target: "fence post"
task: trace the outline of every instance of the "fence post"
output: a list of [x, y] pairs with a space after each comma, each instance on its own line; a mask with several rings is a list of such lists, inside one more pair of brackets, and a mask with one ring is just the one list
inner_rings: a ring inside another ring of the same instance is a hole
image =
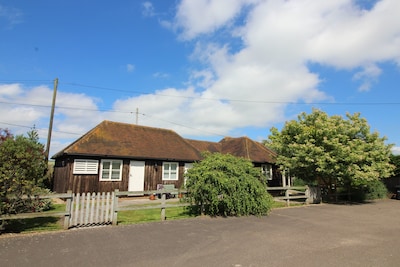
[[165, 211], [166, 197], [166, 193], [162, 193], [161, 202], [161, 221], [165, 221], [166, 218], [165, 213], [166, 213]]
[[67, 199], [66, 208], [66, 212], [64, 218], [64, 230], [67, 230], [69, 227], [69, 223], [71, 215], [72, 205], [72, 201], [73, 195], [72, 190], [68, 190], [67, 193], [69, 195]]
[[115, 189], [113, 203], [113, 215], [112, 224], [113, 226], [117, 225], [118, 215], [118, 195], [119, 189]]
[[308, 185], [306, 185], [305, 195], [306, 197], [306, 204], [308, 204], [312, 203], [311, 194], [310, 189]]
[[290, 205], [290, 201], [289, 196], [290, 198], [289, 189], [286, 189], [285, 194], [287, 206], [288, 208]]

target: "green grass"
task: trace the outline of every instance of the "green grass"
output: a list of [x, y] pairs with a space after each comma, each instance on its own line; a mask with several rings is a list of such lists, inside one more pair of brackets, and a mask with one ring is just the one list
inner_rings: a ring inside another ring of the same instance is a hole
[[[55, 231], [63, 229], [63, 217], [41, 217], [37, 218], [8, 220], [4, 233], [26, 233], [48, 231]], [[123, 225], [150, 222], [156, 222], [161, 220], [161, 210], [157, 208], [155, 209], [147, 209], [127, 211], [122, 211], [118, 212], [118, 224]], [[193, 213], [189, 207], [171, 207], [166, 209], [166, 220], [174, 220], [194, 217], [198, 216], [198, 213], [194, 212]], [[65, 204], [52, 204], [52, 208], [48, 212], [60, 212], [65, 211]], [[286, 202], [274, 202], [272, 209], [286, 207]], [[296, 206], [303, 205], [303, 203], [291, 201], [290, 206]], [[142, 205], [131, 205], [131, 207], [144, 206], [151, 206], [156, 204], [144, 204]]]
[[[118, 212], [118, 224], [124, 225], [129, 224], [148, 222], [161, 221], [161, 213], [160, 209], [142, 209], [144, 210], [122, 211]], [[172, 207], [166, 209], [166, 220], [173, 220], [192, 217], [196, 217], [196, 214], [192, 214], [187, 207]]]
[[[26, 233], [48, 231], [53, 231], [62, 230], [63, 228], [62, 222], [63, 218], [59, 217], [40, 217], [36, 218], [18, 219], [9, 220], [7, 221], [5, 229], [2, 233]], [[42, 213], [51, 212], [60, 212], [65, 211], [65, 204], [52, 204], [51, 209]]]

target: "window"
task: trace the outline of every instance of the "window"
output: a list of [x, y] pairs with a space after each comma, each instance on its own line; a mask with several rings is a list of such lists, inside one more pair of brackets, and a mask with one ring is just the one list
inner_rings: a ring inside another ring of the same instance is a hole
[[73, 170], [73, 174], [97, 174], [98, 172], [98, 160], [82, 159], [75, 159], [74, 161]]
[[178, 180], [178, 167], [179, 167], [178, 163], [163, 163], [163, 175], [162, 179], [165, 180]]
[[273, 173], [272, 166], [268, 164], [263, 164], [261, 165], [262, 171], [263, 176], [267, 179], [265, 180], [272, 180], [273, 176]]
[[102, 160], [101, 163], [101, 173], [100, 180], [103, 181], [121, 181], [122, 179], [122, 168], [123, 164], [122, 160]]

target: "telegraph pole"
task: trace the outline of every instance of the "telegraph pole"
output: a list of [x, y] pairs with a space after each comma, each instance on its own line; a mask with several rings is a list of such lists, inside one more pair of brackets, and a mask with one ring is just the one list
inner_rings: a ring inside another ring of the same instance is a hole
[[47, 162], [49, 158], [49, 154], [51, 139], [53, 123], [54, 113], [56, 98], [58, 83], [58, 79], [57, 77], [54, 81], [53, 94], [51, 112], [49, 126], [47, 141], [46, 149], [45, 154], [46, 160]]
[[138, 122], [139, 110], [140, 109], [136, 108], [136, 125], [138, 125]]

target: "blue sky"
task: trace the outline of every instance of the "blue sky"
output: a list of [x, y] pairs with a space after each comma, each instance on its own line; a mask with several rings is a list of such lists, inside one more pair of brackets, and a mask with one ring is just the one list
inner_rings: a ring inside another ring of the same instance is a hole
[[271, 127], [281, 128], [286, 120], [295, 119], [300, 112], [311, 112], [312, 108], [318, 108], [332, 115], [360, 112], [374, 130], [387, 137], [389, 143], [395, 144], [394, 152], [400, 153], [399, 119], [400, 115], [400, 22], [400, 0], [323, 0], [240, 0], [118, 1], [111, 4], [106, 1], [0, 1], [0, 128], [8, 128], [15, 134], [25, 134], [33, 125], [38, 129], [42, 142], [46, 143], [54, 79], [59, 78], [56, 107], [50, 154], [54, 154], [104, 120], [136, 123], [136, 108], [140, 125], [172, 129], [187, 138], [218, 141], [225, 136], [246, 136], [259, 141], [267, 138]]

